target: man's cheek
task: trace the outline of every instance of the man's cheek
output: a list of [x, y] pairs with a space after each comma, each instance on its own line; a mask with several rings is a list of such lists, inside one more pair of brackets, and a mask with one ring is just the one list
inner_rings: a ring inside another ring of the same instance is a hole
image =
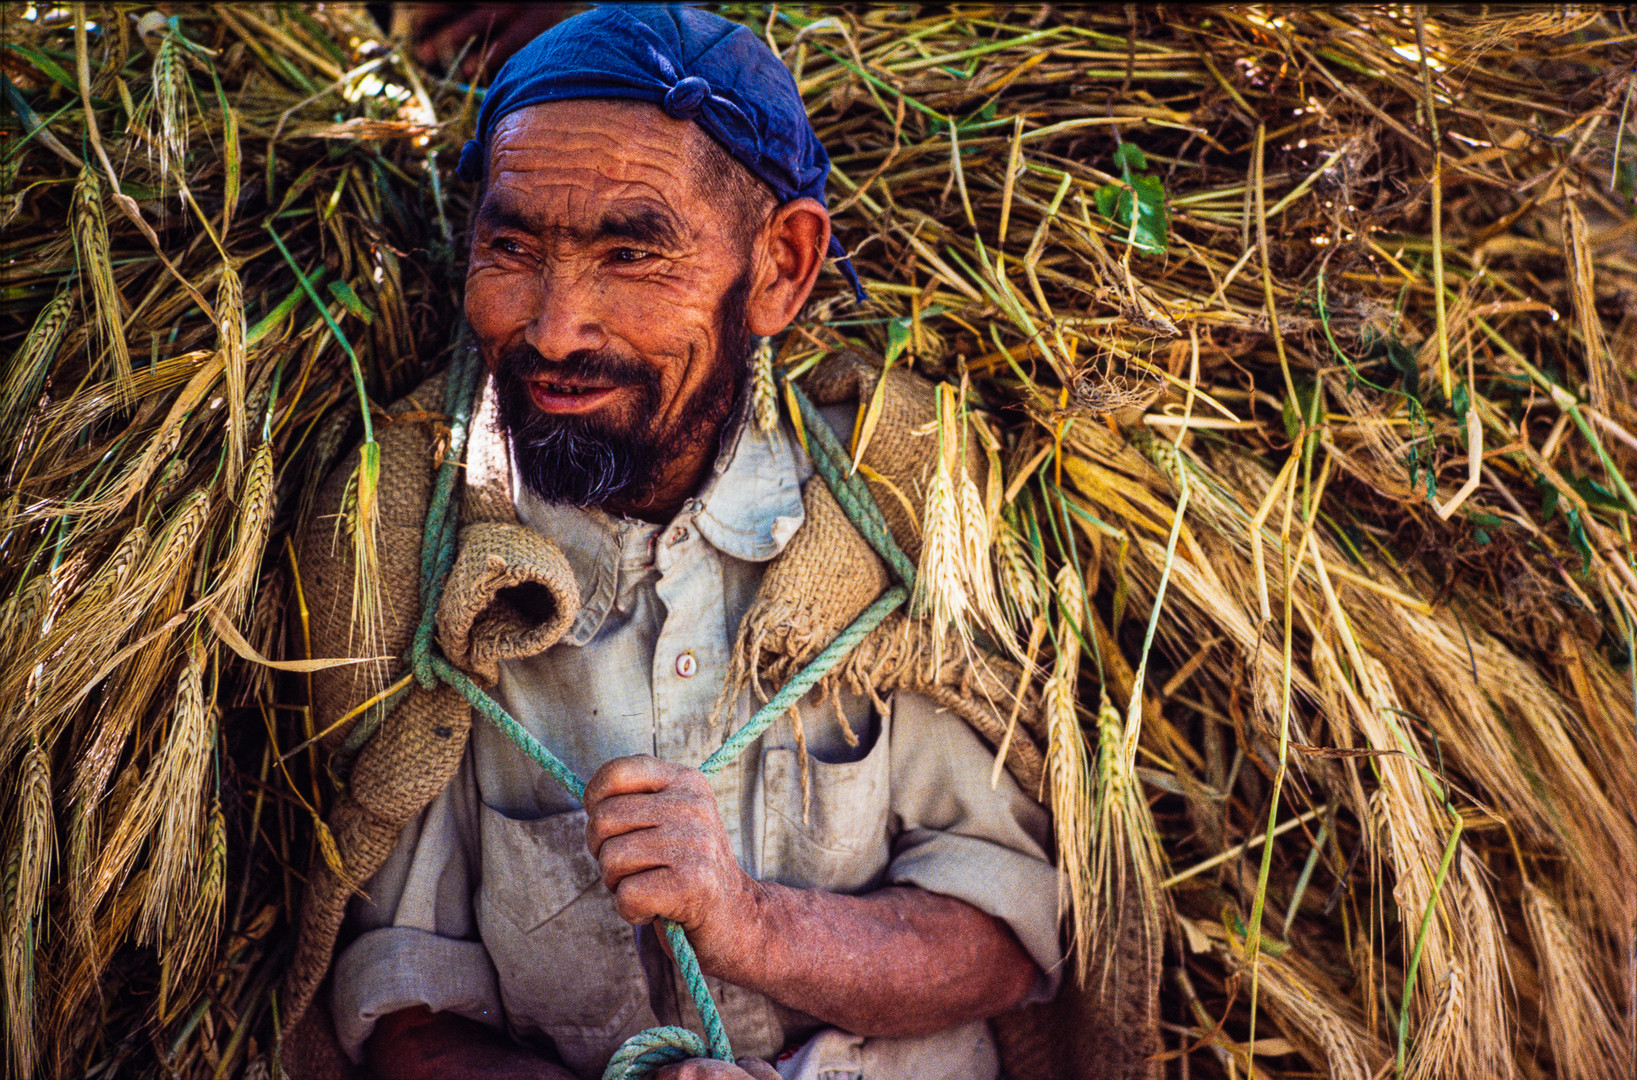
[[492, 359], [493, 351], [502, 348], [527, 325], [529, 315], [527, 309], [527, 282], [519, 280], [523, 276], [493, 267], [476, 267], [469, 273], [465, 290], [465, 315], [486, 355]]

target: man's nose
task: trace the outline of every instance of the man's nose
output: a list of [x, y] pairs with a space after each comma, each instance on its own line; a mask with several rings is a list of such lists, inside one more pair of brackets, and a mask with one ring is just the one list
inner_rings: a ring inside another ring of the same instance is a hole
[[602, 313], [597, 302], [597, 292], [573, 274], [551, 267], [543, 269], [538, 285], [536, 309], [525, 334], [527, 342], [546, 360], [558, 360], [580, 350], [598, 351], [607, 345], [607, 336]]

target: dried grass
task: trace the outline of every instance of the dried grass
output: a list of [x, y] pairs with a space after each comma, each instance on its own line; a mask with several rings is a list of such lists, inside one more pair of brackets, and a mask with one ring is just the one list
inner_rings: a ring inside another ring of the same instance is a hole
[[[943, 461], [924, 494], [923, 604], [1041, 662], [1064, 898], [1084, 966], [1115, 919], [1143, 918], [1176, 938], [1164, 1004], [1187, 1076], [1622, 1076], [1637, 1062], [1637, 782], [1632, 669], [1637, 593], [1630, 534], [1637, 460], [1630, 31], [1619, 9], [1248, 8], [730, 8], [782, 53], [834, 158], [835, 223], [873, 297], [856, 309], [838, 275], [824, 278], [789, 364], [853, 339], [941, 382]], [[313, 735], [306, 680], [253, 669], [222, 647], [206, 603], [263, 656], [307, 656], [292, 533], [333, 524], [365, 569], [353, 588], [360, 654], [377, 634], [381, 584], [370, 567], [379, 521], [370, 402], [391, 401], [442, 360], [458, 307], [463, 189], [449, 173], [475, 98], [408, 65], [357, 8], [242, 5], [143, 18], [95, 5], [78, 33], [66, 8], [12, 20], [0, 203], [5, 239], [0, 436], [9, 491], [0, 507], [0, 767], [5, 773], [0, 962], [11, 1073], [230, 1076], [271, 1070], [271, 995], [306, 866], [335, 847], [320, 827], [335, 790], [316, 749], [285, 755]], [[355, 476], [343, 521], [308, 522], [315, 484], [337, 466]], [[953, 465], [979, 436], [994, 473], [983, 491]], [[1133, 878], [1152, 900], [1119, 906]]]

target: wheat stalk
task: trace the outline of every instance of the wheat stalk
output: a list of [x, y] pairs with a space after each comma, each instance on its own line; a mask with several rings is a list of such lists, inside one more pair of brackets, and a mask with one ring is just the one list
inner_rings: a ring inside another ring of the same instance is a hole
[[72, 294], [64, 289], [41, 309], [22, 346], [8, 364], [0, 390], [0, 434], [9, 439], [17, 438], [26, 415], [38, 406], [40, 393], [46, 374], [55, 358], [72, 314]]
[[942, 669], [944, 645], [951, 629], [963, 643], [971, 642], [968, 622], [969, 598], [965, 583], [967, 575], [963, 566], [965, 537], [963, 531], [959, 503], [949, 460], [953, 451], [953, 432], [943, 419], [948, 413], [941, 406], [949, 387], [940, 386], [939, 452], [927, 494], [921, 552], [912, 602], [915, 613], [929, 618], [932, 644], [929, 659], [929, 670], [934, 673]]
[[759, 338], [752, 363], [752, 388], [751, 407], [759, 430], [770, 435], [778, 430], [779, 422], [778, 394], [773, 367], [773, 350], [771, 338]]
[[75, 189], [72, 220], [74, 237], [80, 260], [81, 281], [89, 281], [93, 304], [90, 321], [94, 325], [104, 347], [111, 358], [116, 387], [129, 388], [133, 377], [131, 362], [124, 332], [120, 298], [110, 259], [108, 231], [103, 208], [101, 179], [88, 163], [81, 169]]
[[378, 491], [379, 481], [379, 446], [373, 442], [366, 442], [359, 447], [359, 461], [348, 481], [340, 524], [346, 528], [350, 542], [353, 571], [352, 604], [352, 623], [361, 637], [354, 645], [367, 651], [378, 652], [379, 633], [382, 622], [382, 588], [377, 534], [379, 519]]
[[34, 1014], [37, 944], [55, 845], [55, 833], [49, 759], [37, 740], [24, 756], [19, 783], [13, 844], [9, 848], [4, 879], [5, 903], [0, 944], [0, 983], [5, 989], [5, 1014], [8, 1050], [13, 1075], [25, 1078], [32, 1075], [36, 1030]]
[[1402, 1073], [1409, 1080], [1425, 1080], [1456, 1075], [1475, 1075], [1464, 1073], [1462, 1065], [1462, 1051], [1464, 1012], [1466, 1003], [1465, 980], [1457, 962], [1445, 968], [1434, 1000], [1418, 1034], [1414, 1052]]
[[996, 592], [993, 545], [988, 515], [976, 484], [969, 472], [963, 469], [959, 486], [959, 513], [961, 537], [961, 567], [964, 589], [973, 615], [999, 645], [1020, 659], [1020, 644], [1012, 625], [1006, 618]]
[[269, 528], [273, 516], [275, 487], [271, 444], [264, 442], [256, 449], [245, 472], [238, 502], [239, 512], [235, 525], [233, 541], [228, 550], [220, 572], [218, 592], [222, 612], [235, 624], [241, 624], [248, 616], [247, 608], [254, 591]]
[[1543, 976], [1543, 1012], [1560, 1080], [1602, 1080], [1615, 1075], [1631, 1061], [1630, 1048], [1622, 1037], [1613, 1007], [1617, 999], [1602, 983], [1590, 961], [1595, 954], [1559, 904], [1543, 890], [1531, 882], [1525, 886], [1524, 913]]
[[186, 927], [179, 935], [176, 969], [185, 978], [198, 970], [211, 958], [220, 932], [226, 891], [227, 837], [226, 822], [219, 797], [212, 797], [205, 825], [199, 881], [187, 914]]
[[224, 263], [217, 291], [216, 308], [219, 322], [218, 349], [222, 359], [225, 377], [228, 420], [227, 453], [227, 479], [230, 484], [239, 478], [248, 444], [246, 331], [242, 282], [235, 267], [230, 263]]
[[1055, 596], [1057, 605], [1056, 652], [1050, 676], [1045, 683], [1042, 702], [1047, 726], [1046, 770], [1057, 845], [1059, 907], [1068, 914], [1071, 945], [1079, 957], [1078, 969], [1082, 978], [1088, 969], [1095, 928], [1092, 922], [1094, 904], [1089, 847], [1092, 821], [1091, 783], [1086, 744], [1077, 716], [1076, 693], [1080, 655], [1079, 637], [1085, 600], [1078, 568], [1066, 563], [1055, 578]]
[[188, 146], [189, 126], [187, 114], [188, 79], [186, 61], [174, 31], [166, 30], [156, 53], [152, 73], [152, 92], [148, 141], [163, 184], [171, 178], [173, 168], [179, 171], [185, 160]]
[[137, 930], [139, 942], [156, 943], [163, 939], [169, 926], [188, 915], [189, 901], [199, 886], [201, 833], [205, 827], [204, 796], [211, 763], [214, 734], [211, 711], [205, 700], [203, 680], [206, 652], [197, 646], [181, 667], [171, 721], [141, 789], [138, 805], [126, 816], [137, 832], [152, 831], [148, 876]]
[[994, 544], [994, 563], [998, 572], [999, 590], [1014, 627], [1029, 627], [1040, 610], [1039, 575], [1029, 551], [1014, 527], [1002, 518], [995, 533]]

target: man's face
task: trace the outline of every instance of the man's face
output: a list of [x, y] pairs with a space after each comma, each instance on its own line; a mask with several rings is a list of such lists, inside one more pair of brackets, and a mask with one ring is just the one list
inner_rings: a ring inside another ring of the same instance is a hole
[[716, 436], [738, 401], [750, 350], [743, 304], [749, 281], [749, 244], [731, 204], [700, 189], [694, 140], [708, 138], [695, 126], [643, 104], [591, 100], [549, 103], [508, 114], [495, 127], [490, 146], [486, 189], [475, 220], [465, 310], [485, 361], [496, 376], [502, 422], [508, 430], [523, 481], [549, 502], [638, 506], [660, 484], [667, 460], [693, 453]]

